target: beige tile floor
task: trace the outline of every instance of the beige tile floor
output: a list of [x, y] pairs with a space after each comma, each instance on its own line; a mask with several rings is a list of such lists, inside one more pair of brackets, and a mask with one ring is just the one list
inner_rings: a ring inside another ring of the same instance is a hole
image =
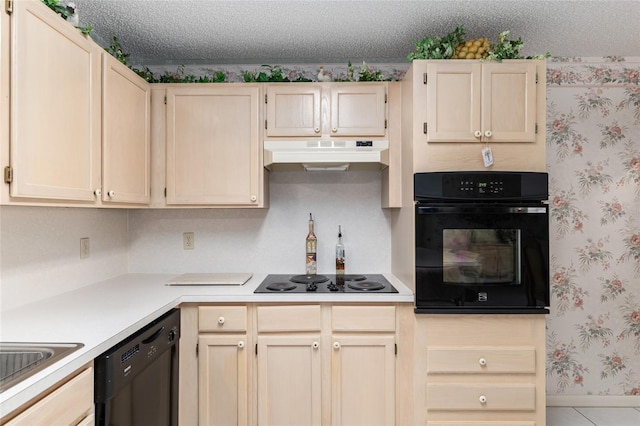
[[626, 407], [620, 408], [598, 407], [547, 407], [547, 426], [640, 426], [640, 407], [630, 408]]

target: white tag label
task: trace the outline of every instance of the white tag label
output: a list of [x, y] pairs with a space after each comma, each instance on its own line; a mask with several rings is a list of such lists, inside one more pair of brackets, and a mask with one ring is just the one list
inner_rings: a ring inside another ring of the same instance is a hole
[[484, 164], [485, 167], [490, 167], [493, 163], [493, 157], [492, 152], [490, 147], [486, 147], [481, 150]]

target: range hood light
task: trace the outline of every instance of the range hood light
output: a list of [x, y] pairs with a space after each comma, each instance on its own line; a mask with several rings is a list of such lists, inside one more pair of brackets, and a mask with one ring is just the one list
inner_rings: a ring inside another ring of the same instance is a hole
[[320, 172], [333, 171], [349, 171], [349, 164], [328, 164], [324, 165], [320, 164], [311, 164], [303, 163], [302, 165], [305, 171], [310, 172], [315, 172], [322, 171]]

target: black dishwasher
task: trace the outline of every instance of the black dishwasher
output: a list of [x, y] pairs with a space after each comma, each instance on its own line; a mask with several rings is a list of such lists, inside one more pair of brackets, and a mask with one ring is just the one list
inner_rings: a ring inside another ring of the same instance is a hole
[[144, 425], [165, 426], [178, 426], [178, 343], [180, 335], [180, 309], [173, 309], [147, 325], [135, 333], [97, 357], [94, 362], [95, 373], [94, 378], [94, 393], [96, 426], [140, 426]]

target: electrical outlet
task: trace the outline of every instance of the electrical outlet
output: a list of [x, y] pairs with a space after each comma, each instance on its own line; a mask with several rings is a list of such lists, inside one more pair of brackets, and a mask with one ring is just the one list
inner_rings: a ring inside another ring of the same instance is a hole
[[184, 232], [183, 235], [183, 249], [186, 250], [193, 250], [195, 246], [194, 233], [192, 232]]
[[90, 251], [89, 238], [87, 237], [80, 239], [80, 258], [82, 259], [89, 258], [90, 254]]

